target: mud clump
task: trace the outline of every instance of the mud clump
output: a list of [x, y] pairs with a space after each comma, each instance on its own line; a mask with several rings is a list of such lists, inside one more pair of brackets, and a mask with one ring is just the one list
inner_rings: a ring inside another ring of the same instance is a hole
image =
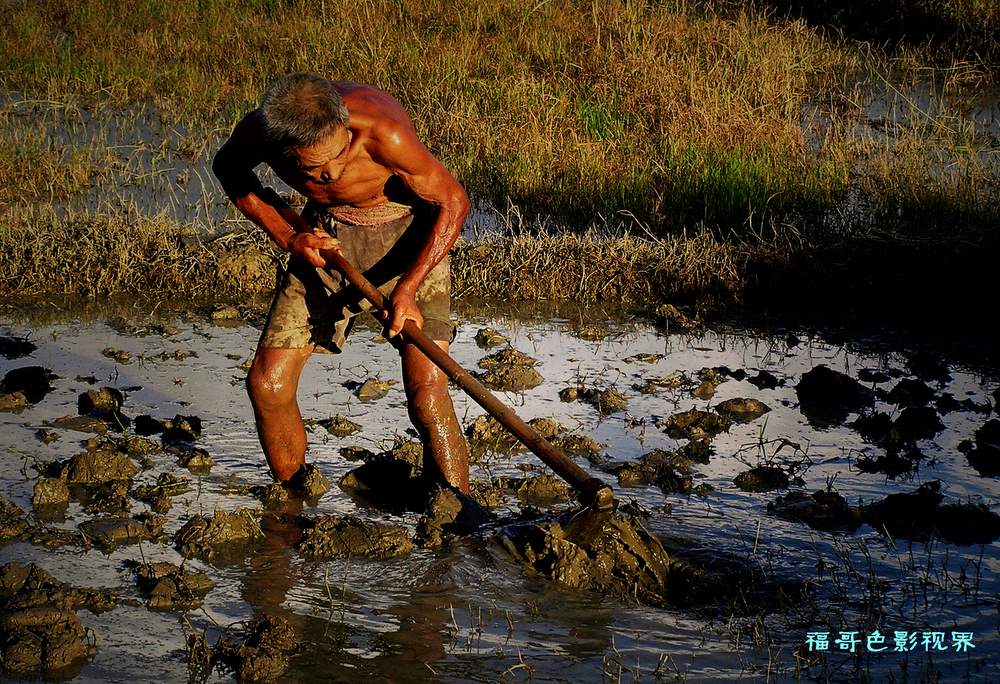
[[700, 382], [691, 392], [693, 397], [706, 400], [713, 397], [718, 386], [727, 380], [727, 374], [720, 371], [714, 368], [703, 368], [697, 373]]
[[416, 540], [423, 547], [439, 547], [453, 537], [473, 534], [492, 521], [490, 514], [474, 499], [450, 487], [437, 485], [431, 488], [420, 520], [417, 525]]
[[675, 390], [691, 385], [692, 381], [687, 375], [678, 371], [665, 376], [646, 378], [643, 383], [637, 383], [632, 385], [633, 389], [643, 394], [654, 394], [662, 389]]
[[275, 482], [265, 486], [260, 486], [251, 488], [251, 493], [259, 499], [264, 507], [268, 509], [280, 509], [289, 499], [289, 492], [282, 482]]
[[589, 395], [585, 394], [584, 399], [590, 403], [602, 414], [610, 414], [627, 410], [627, 398], [620, 392], [614, 389], [605, 389]]
[[920, 439], [931, 439], [944, 428], [935, 409], [929, 406], [918, 405], [904, 408], [894, 421], [884, 412], [873, 412], [860, 415], [851, 425], [865, 440], [886, 449], [889, 455], [896, 455], [905, 448], [915, 449], [913, 443]]
[[75, 676], [71, 668], [80, 666], [96, 652], [85, 640], [85, 630], [75, 612], [52, 607], [38, 606], [0, 615], [0, 651], [4, 670], [16, 676], [28, 676], [40, 674]]
[[377, 454], [362, 465], [349, 471], [338, 482], [341, 489], [360, 503], [393, 514], [400, 514], [407, 511], [419, 512], [426, 501], [429, 484], [422, 476], [423, 453], [421, 443], [402, 440], [398, 442], [390, 451]]
[[605, 325], [597, 324], [592, 324], [579, 327], [574, 331], [574, 335], [581, 339], [589, 341], [602, 341], [611, 335], [611, 329]]
[[104, 436], [110, 428], [107, 422], [102, 419], [91, 416], [62, 416], [44, 424], [61, 429], [67, 429], [75, 431], [95, 434]]
[[191, 447], [183, 449], [172, 448], [177, 458], [178, 465], [185, 468], [194, 474], [204, 474], [208, 472], [214, 464], [214, 460], [207, 450], [199, 448]]
[[499, 544], [514, 558], [529, 569], [572, 589], [593, 591], [627, 600], [637, 599], [647, 605], [662, 606], [691, 602], [712, 593], [716, 584], [707, 574], [673, 560], [660, 542], [643, 528], [638, 518], [617, 513], [597, 514], [586, 512], [578, 515], [566, 514], [556, 520], [516, 524], [505, 527], [498, 537]]
[[361, 430], [361, 426], [338, 414], [332, 417], [320, 420], [317, 424], [325, 429], [331, 434], [337, 437], [347, 437]]
[[303, 557], [313, 560], [362, 557], [382, 560], [409, 554], [413, 548], [413, 543], [406, 528], [402, 526], [368, 521], [354, 516], [323, 516], [303, 519], [304, 532], [298, 548]]
[[891, 417], [883, 412], [873, 412], [860, 415], [851, 425], [865, 440], [877, 445], [894, 445], [898, 447], [902, 441], [901, 436], [893, 431], [894, 427]]
[[706, 438], [690, 440], [674, 452], [676, 456], [690, 462], [702, 464], [708, 464], [714, 452], [710, 439]]
[[331, 483], [319, 470], [315, 464], [304, 464], [287, 482], [288, 488], [307, 499], [317, 499], [331, 489]]
[[692, 440], [699, 440], [713, 437], [729, 429], [731, 425], [730, 419], [717, 413], [708, 412], [697, 409], [690, 410], [672, 415], [664, 421], [659, 421], [661, 427], [666, 431], [668, 435], [676, 439], [685, 438]]
[[127, 517], [132, 507], [132, 503], [129, 497], [129, 481], [114, 481], [101, 484], [85, 486], [74, 486], [70, 492], [82, 503], [85, 511], [92, 514], [103, 514], [115, 517]]
[[27, 366], [8, 371], [0, 383], [0, 395], [21, 393], [29, 404], [38, 404], [53, 389], [51, 381], [57, 377], [50, 370], [40, 366]]
[[920, 379], [904, 378], [897, 383], [887, 394], [885, 398], [888, 402], [904, 407], [925, 405], [936, 398], [937, 394]]
[[17, 391], [13, 392], [0, 394], [0, 412], [18, 413], [24, 409], [29, 405], [26, 395], [22, 392]]
[[136, 436], [130, 436], [128, 437], [111, 437], [107, 439], [119, 452], [124, 453], [134, 458], [143, 458], [161, 451], [161, 446], [152, 440]]
[[490, 349], [494, 347], [509, 343], [509, 339], [498, 331], [488, 327], [484, 327], [477, 332], [474, 338], [476, 345], [483, 349]]
[[568, 501], [570, 497], [570, 491], [568, 485], [556, 476], [545, 474], [525, 479], [516, 490], [516, 497], [523, 503], [535, 506], [547, 506]]
[[939, 418], [935, 409], [929, 406], [918, 405], [904, 408], [894, 422], [894, 427], [904, 441], [913, 441], [923, 439], [932, 439], [945, 427]]
[[368, 378], [363, 383], [355, 386], [355, 395], [361, 402], [370, 402], [378, 400], [386, 396], [393, 385], [396, 384], [395, 380], [382, 380], [378, 378]]
[[157, 434], [161, 434], [165, 428], [164, 421], [155, 418], [147, 414], [135, 417], [134, 426], [135, 433], [142, 436], [147, 436]]
[[249, 509], [241, 508], [231, 512], [217, 510], [210, 518], [196, 514], [175, 533], [174, 541], [181, 554], [186, 557], [197, 557], [211, 561], [222, 559], [241, 557], [249, 551], [250, 543], [263, 535], [258, 522], [259, 512]]
[[42, 673], [48, 676], [67, 677], [75, 675], [84, 661], [94, 654], [95, 650], [85, 639], [85, 631], [74, 610], [85, 607], [94, 612], [109, 610], [114, 607], [116, 598], [112, 593], [103, 590], [74, 588], [59, 581], [34, 564], [7, 563], [0, 568], [0, 661], [7, 672], [20, 677], [32, 676]]
[[787, 488], [789, 484], [788, 474], [783, 469], [773, 466], [756, 466], [734, 477], [734, 484], [744, 492], [756, 493]]
[[715, 406], [716, 412], [734, 422], [743, 423], [750, 422], [769, 412], [770, 408], [758, 400], [750, 398], [734, 398], [722, 402]]
[[112, 549], [119, 546], [160, 538], [166, 519], [162, 516], [149, 513], [143, 513], [131, 518], [102, 518], [83, 522], [78, 527], [88, 541], [105, 549]]
[[849, 376], [831, 369], [824, 365], [819, 365], [804, 374], [796, 386], [796, 392], [799, 399], [801, 411], [813, 425], [823, 427], [842, 423], [849, 413], [857, 412], [872, 404], [875, 398], [874, 392]]
[[907, 366], [911, 373], [925, 380], [930, 380], [945, 383], [951, 379], [951, 375], [947, 364], [942, 358], [928, 352], [921, 351], [910, 354], [907, 362]]
[[276, 681], [287, 670], [290, 656], [298, 650], [298, 640], [293, 629], [285, 618], [275, 615], [258, 615], [238, 633], [225, 635], [219, 639], [211, 653], [211, 657], [231, 670], [238, 681], [259, 682]]
[[88, 485], [101, 484], [116, 481], [129, 481], [139, 472], [138, 466], [128, 456], [117, 451], [107, 445], [95, 445], [94, 449], [82, 452], [71, 458], [64, 466], [62, 474], [69, 484], [81, 484]]
[[497, 481], [472, 481], [470, 484], [470, 496], [477, 504], [485, 509], [490, 509], [499, 507], [503, 501], [505, 492], [504, 488]]
[[33, 564], [20, 564], [11, 562], [0, 567], [0, 610], [13, 610], [41, 606], [54, 606], [61, 609], [74, 610], [85, 608], [95, 613], [108, 611], [115, 607], [117, 598], [113, 592], [101, 589], [92, 589], [73, 587], [56, 579], [43, 569]]
[[202, 420], [196, 416], [175, 415], [173, 419], [162, 421], [161, 441], [166, 445], [177, 446], [183, 446], [190, 445], [200, 439], [202, 432]]
[[362, 465], [346, 473], [338, 483], [341, 489], [361, 503], [392, 514], [400, 514], [407, 511], [418, 511], [420, 503], [426, 494], [426, 485], [415, 468], [409, 464], [392, 459], [378, 458]]
[[571, 402], [581, 400], [591, 404], [602, 414], [609, 414], [627, 410], [627, 398], [620, 392], [612, 388], [600, 390], [580, 386], [565, 388], [559, 392], [560, 399], [565, 402]]
[[8, 543], [17, 539], [29, 530], [29, 526], [24, 517], [24, 513], [17, 505], [0, 495], [0, 543]]
[[124, 365], [131, 363], [131, 355], [128, 351], [115, 348], [110, 346], [103, 349], [101, 353], [104, 357], [114, 360], [116, 363]]
[[672, 452], [656, 449], [644, 455], [636, 462], [615, 465], [607, 470], [618, 477], [619, 486], [630, 487], [656, 484], [665, 494], [672, 493], [691, 494], [694, 479], [690, 476], [691, 462], [687, 459]]
[[666, 357], [660, 353], [640, 353], [621, 359], [627, 363], [645, 363], [650, 364], [655, 363]]
[[963, 441], [959, 446], [959, 450], [964, 453], [969, 463], [981, 476], [988, 477], [1000, 476], [1000, 420], [992, 419], [976, 430], [974, 443], [968, 440]]
[[46, 518], [59, 517], [58, 511], [64, 512], [69, 503], [70, 497], [69, 488], [65, 479], [48, 477], [38, 477], [33, 488], [32, 504], [36, 511]]
[[882, 473], [891, 479], [910, 474], [917, 469], [919, 461], [923, 458], [923, 454], [913, 446], [905, 446], [901, 450], [897, 449], [890, 450], [885, 453], [874, 458], [868, 457], [859, 458], [856, 463], [859, 472], [868, 473]]
[[554, 446], [569, 455], [576, 456], [582, 456], [595, 463], [606, 459], [602, 454], [602, 450], [606, 445], [598, 442], [589, 436], [576, 434], [560, 435], [550, 440]]
[[339, 449], [338, 454], [344, 459], [348, 461], [367, 461], [375, 457], [375, 453], [368, 449], [358, 446], [346, 446]]
[[35, 437], [44, 444], [48, 445], [60, 439], [60, 435], [53, 431], [44, 428], [40, 428], [35, 433]]
[[78, 413], [83, 416], [90, 416], [104, 421], [120, 430], [129, 426], [131, 421], [120, 412], [124, 402], [124, 396], [121, 391], [110, 387], [103, 387], [97, 390], [88, 390], [78, 397]]
[[940, 395], [934, 402], [934, 406], [938, 413], [942, 415], [958, 411], [966, 411], [985, 414], [989, 414], [992, 410], [990, 405], [987, 402], [982, 404], [975, 402], [969, 398], [960, 401], [955, 398], [953, 394], [946, 392]]
[[162, 514], [168, 512], [171, 506], [171, 498], [186, 493], [189, 489], [189, 483], [187, 479], [177, 477], [169, 473], [162, 473], [153, 484], [142, 484], [134, 488], [132, 492], [133, 497], [150, 505], [152, 510]]
[[511, 348], [506, 348], [483, 358], [476, 364], [482, 369], [487, 370], [501, 366], [536, 366], [539, 362], [532, 357], [518, 350]]
[[137, 435], [143, 436], [160, 435], [162, 443], [169, 447], [183, 448], [191, 446], [202, 436], [202, 423], [199, 417], [195, 416], [176, 415], [171, 419], [160, 419], [144, 414], [135, 418], [134, 425], [134, 430]]
[[178, 566], [168, 562], [141, 563], [129, 562], [125, 565], [134, 571], [139, 590], [147, 597], [147, 606], [152, 610], [175, 611], [186, 611], [199, 607], [204, 596], [216, 585], [204, 572], [188, 572]]
[[25, 338], [21, 338], [9, 336], [0, 336], [0, 356], [9, 360], [17, 359], [31, 354], [37, 350], [37, 346]]
[[492, 389], [499, 391], [508, 391], [519, 392], [528, 390], [538, 386], [544, 382], [544, 377], [531, 365], [507, 364], [497, 364], [475, 375], [483, 384]]
[[805, 523], [811, 528], [823, 531], [847, 530], [854, 531], [861, 525], [862, 519], [860, 508], [851, 505], [837, 492], [819, 490], [810, 495], [803, 492], [791, 492], [784, 496], [780, 496], [767, 504], [768, 513], [789, 521]]
[[[527, 449], [511, 432], [492, 416], [483, 415], [478, 417], [467, 427], [466, 434], [471, 451], [476, 455], [488, 452], [508, 453]], [[555, 438], [566, 430], [556, 419], [543, 417], [533, 419], [527, 422], [544, 438], [550, 440]]]
[[706, 400], [710, 399], [715, 395], [717, 384], [707, 380], [703, 380], [691, 391], [691, 395], [695, 398]]
[[772, 390], [784, 384], [784, 380], [780, 380], [773, 374], [766, 370], [760, 369], [756, 375], [747, 379], [747, 382], [755, 386], [760, 390]]
[[931, 481], [922, 485], [914, 492], [887, 495], [884, 499], [861, 508], [864, 521], [880, 532], [888, 532], [891, 536], [916, 541], [925, 541], [935, 534], [945, 540], [959, 545], [988, 544], [1000, 537], [1000, 516], [981, 505], [970, 504], [942, 504], [943, 496], [940, 492], [940, 481]]

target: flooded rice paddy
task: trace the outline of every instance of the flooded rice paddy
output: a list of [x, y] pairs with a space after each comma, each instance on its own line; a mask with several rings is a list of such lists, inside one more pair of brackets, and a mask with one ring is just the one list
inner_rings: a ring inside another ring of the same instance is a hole
[[[670, 332], [647, 322], [566, 309], [538, 317], [462, 306], [453, 355], [467, 369], [508, 344], [476, 333], [490, 327], [536, 361], [542, 383], [525, 391], [499, 393], [526, 419], [553, 417], [566, 430], [557, 437], [585, 469], [613, 484], [624, 508], [644, 511], [646, 529], [706, 569], [739, 565], [748, 572], [732, 574], [735, 591], [661, 603], [573, 589], [519, 563], [496, 538], [500, 525], [383, 560], [354, 557], [321, 560], [297, 549], [294, 515], [259, 514], [259, 490], [270, 483], [242, 382], [260, 330], [254, 316], [214, 321], [203, 312], [168, 310], [152, 319], [139, 308], [89, 315], [47, 312], [6, 318], [0, 336], [29, 339], [37, 348], [26, 357], [5, 348], [0, 374], [29, 365], [50, 369], [52, 389], [17, 411], [0, 413], [4, 496], [25, 513], [0, 550], [0, 563], [34, 563], [68, 586], [111, 590], [110, 603], [91, 610], [74, 604], [90, 655], [48, 676], [85, 681], [229, 681], [234, 673], [225, 663], [209, 665], [203, 647], [240, 639], [240, 627], [260, 615], [281, 616], [282, 681], [797, 681], [984, 681], [1000, 679], [1000, 547], [995, 515], [999, 497], [995, 440], [996, 371], [917, 354], [885, 340], [833, 343], [807, 331], [762, 332], [730, 326], [693, 333]], [[344, 355], [315, 355], [304, 371], [298, 401], [310, 427], [308, 460], [333, 484], [360, 464], [361, 448], [378, 454], [411, 438], [395, 351], [367, 324], [356, 328]], [[86, 409], [112, 423], [130, 419], [127, 436], [149, 427], [140, 415], [172, 420], [202, 452], [158, 450], [170, 435], [150, 434], [155, 452], [130, 456], [138, 470], [125, 488], [95, 496], [70, 487], [73, 499], [62, 511], [32, 506], [39, 474], [54, 475], [53, 463], [76, 457], [94, 435], [58, 423]], [[496, 518], [539, 517], [545, 521], [575, 507], [566, 498], [533, 499], [516, 484], [545, 470], [530, 453], [482, 447], [471, 478], [488, 486]], [[184, 559], [173, 537], [190, 518], [249, 508], [260, 532], [215, 554]], [[137, 585], [134, 565], [161, 561], [202, 573], [215, 586], [184, 604], [152, 605], [149, 585]], [[301, 506], [302, 515], [355, 515], [366, 521], [402, 525], [412, 538], [421, 520], [418, 513], [389, 514], [364, 505], [335, 486]], [[88, 520], [150, 512], [165, 511], [145, 540], [103, 543]], [[825, 518], [773, 503], [822, 490], [840, 494]], [[893, 650], [893, 632], [944, 632], [944, 648]], [[833, 374], [815, 397], [799, 383], [821, 365], [860, 381], [852, 384]], [[103, 386], [122, 392], [102, 414], [78, 398]], [[456, 390], [452, 393], [462, 425], [471, 426], [483, 410]], [[316, 421], [344, 416], [361, 428], [340, 438]], [[370, 378], [388, 381], [383, 397], [362, 402], [357, 389]], [[167, 502], [136, 498], [140, 485], [170, 485]], [[829, 632], [829, 652], [806, 647], [808, 632]], [[862, 635], [853, 654], [833, 642], [843, 631]], [[962, 653], [953, 647], [952, 632], [972, 633], [974, 648]], [[885, 652], [869, 650], [864, 638], [876, 630], [887, 636]], [[739, 412], [755, 399], [770, 410], [756, 418]], [[913, 492], [924, 485], [916, 506], [886, 496]], [[781, 598], [754, 590], [782, 586]]]

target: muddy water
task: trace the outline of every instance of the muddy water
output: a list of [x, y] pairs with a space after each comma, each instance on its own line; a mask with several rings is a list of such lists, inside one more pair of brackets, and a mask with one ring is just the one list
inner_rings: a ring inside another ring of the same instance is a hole
[[[908, 376], [904, 350], [883, 344], [832, 344], [809, 334], [770, 336], [737, 327], [678, 336], [636, 321], [597, 321], [608, 337], [582, 340], [578, 314], [525, 318], [467, 310], [452, 352], [468, 368], [487, 354], [472, 338], [485, 325], [508, 335], [514, 347], [534, 357], [546, 382], [522, 393], [502, 393], [526, 419], [551, 415], [575, 433], [593, 437], [613, 463], [634, 460], [652, 449], [676, 449], [686, 441], [669, 437], [656, 423], [677, 412], [740, 397], [757, 398], [772, 410], [763, 417], [718, 435], [709, 464], [695, 465], [694, 484], [703, 495], [665, 494], [656, 486], [617, 488], [620, 500], [636, 502], [651, 513], [646, 526], [660, 536], [681, 540], [707, 559], [739, 558], [754, 565], [761, 582], [790, 581], [810, 588], [791, 608], [710, 605], [681, 609], [654, 608], [569, 590], [523, 570], [498, 546], [478, 537], [391, 560], [306, 561], [288, 546], [289, 529], [265, 525], [265, 538], [246, 559], [188, 560], [186, 568], [205, 571], [216, 583], [201, 608], [184, 615], [149, 611], [140, 601], [97, 615], [81, 610], [80, 619], [96, 638], [97, 654], [76, 673], [77, 681], [175, 681], [188, 679], [186, 636], [205, 631], [211, 643], [225, 628], [264, 610], [287, 617], [301, 645], [283, 681], [367, 679], [390, 681], [652, 681], [677, 677], [691, 681], [898, 678], [984, 681], [1000, 678], [999, 594], [1000, 544], [968, 545], [889, 539], [865, 524], [855, 532], [821, 532], [768, 515], [765, 505], [785, 490], [753, 494], [736, 488], [733, 477], [762, 462], [791, 468], [803, 480], [790, 489], [812, 492], [832, 484], [852, 505], [915, 489], [921, 483], [939, 479], [947, 503], [980, 502], [997, 511], [999, 483], [974, 471], [956, 447], [991, 416], [966, 410], [947, 413], [936, 439], [917, 442], [925, 457], [913, 475], [894, 479], [858, 471], [857, 459], [883, 453], [847, 426], [813, 427], [799, 410], [794, 383], [819, 363], [856, 377], [863, 368]], [[2, 493], [30, 513], [35, 461], [66, 458], [80, 451], [84, 434], [62, 429], [60, 439], [46, 446], [33, 435], [46, 421], [77, 412], [77, 396], [91, 387], [84, 375], [126, 392], [125, 415], [197, 415], [204, 422], [200, 444], [215, 460], [209, 473], [195, 476], [161, 453], [136, 482], [152, 482], [165, 471], [191, 480], [191, 490], [173, 499], [165, 529], [171, 536], [191, 515], [260, 505], [247, 488], [269, 483], [242, 386], [241, 362], [251, 355], [259, 330], [243, 322], [218, 326], [200, 317], [166, 317], [177, 333], [140, 336], [118, 332], [100, 319], [49, 314], [44, 322], [8, 317], [0, 334], [30, 335], [38, 347], [31, 357], [0, 361], [0, 370], [42, 364], [58, 374], [52, 393], [20, 414], [1, 414]], [[408, 427], [401, 384], [394, 384], [383, 399], [362, 403], [342, 383], [398, 378], [397, 357], [372, 328], [360, 327], [342, 356], [315, 356], [307, 367], [298, 393], [304, 417], [322, 419], [341, 413], [362, 427], [343, 439], [313, 430], [308, 458], [333, 482], [356, 465], [338, 455], [344, 445], [386, 450]], [[36, 562], [58, 579], [79, 586], [113, 588], [126, 598], [140, 599], [125, 561], [183, 560], [167, 540], [105, 551], [67, 546], [52, 551], [20, 541], [0, 548], [0, 561]], [[847, 653], [834, 648], [826, 655], [804, 652], [806, 631], [874, 631], [894, 631], [973, 631], [973, 652]], [[716, 366], [773, 373], [785, 385], [764, 390], [730, 377], [710, 399], [695, 399], [687, 388], [643, 394], [632, 387], [647, 380]], [[950, 379], [933, 389], [988, 406], [996, 386], [994, 370], [951, 364]], [[617, 389], [628, 399], [627, 411], [601, 415], [590, 403], [559, 401], [558, 390], [575, 385]], [[416, 528], [416, 515], [391, 516], [361, 507], [335, 487], [305, 513], [352, 514]], [[533, 456], [489, 455], [472, 469], [474, 481], [541, 471]], [[74, 502], [58, 527], [71, 530], [92, 516]], [[457, 413], [465, 426], [482, 412], [474, 403], [456, 394]], [[178, 348], [198, 353], [183, 360], [151, 358]], [[101, 354], [108, 347], [131, 352], [126, 365]], [[615, 478], [581, 458], [580, 464], [614, 484]], [[208, 681], [227, 681], [230, 675], [215, 670]], [[776, 452], [782, 438], [799, 444]], [[147, 507], [133, 501], [134, 514]]]

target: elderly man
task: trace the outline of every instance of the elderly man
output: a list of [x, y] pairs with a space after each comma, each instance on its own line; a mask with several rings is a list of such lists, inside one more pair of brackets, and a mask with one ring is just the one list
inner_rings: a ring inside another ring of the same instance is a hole
[[[340, 353], [353, 324], [353, 316], [368, 307], [358, 292], [325, 266], [328, 252], [337, 249], [389, 297], [391, 312], [384, 322], [391, 338], [411, 319], [446, 352], [455, 332], [450, 317], [449, 251], [460, 231], [469, 208], [468, 196], [446, 168], [423, 147], [407, 114], [393, 97], [371, 86], [329, 80], [310, 74], [291, 74], [280, 79], [267, 90], [259, 108], [244, 116], [217, 154], [212, 168], [229, 197], [244, 215], [263, 229], [290, 257], [275, 294], [247, 381], [262, 449], [275, 479], [286, 481], [305, 464], [306, 435], [296, 399], [297, 385], [304, 365], [313, 351]], [[447, 388], [447, 378], [415, 346], [398, 344], [409, 415], [423, 442], [425, 458], [424, 470], [467, 494], [468, 490], [468, 452]], [[270, 188], [264, 188], [253, 171], [262, 162], [308, 200], [300, 216]]]

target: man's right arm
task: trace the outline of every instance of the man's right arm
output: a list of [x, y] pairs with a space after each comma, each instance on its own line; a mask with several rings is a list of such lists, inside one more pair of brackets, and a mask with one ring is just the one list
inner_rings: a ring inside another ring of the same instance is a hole
[[255, 167], [264, 162], [263, 152], [265, 145], [258, 112], [254, 111], [243, 118], [235, 127], [230, 137], [217, 152], [213, 161], [213, 171], [227, 195], [241, 213], [265, 231], [278, 247], [304, 259], [315, 266], [322, 267], [326, 261], [318, 254], [322, 250], [334, 248], [340, 243], [321, 231], [316, 232], [270, 188], [264, 188], [254, 171]]

